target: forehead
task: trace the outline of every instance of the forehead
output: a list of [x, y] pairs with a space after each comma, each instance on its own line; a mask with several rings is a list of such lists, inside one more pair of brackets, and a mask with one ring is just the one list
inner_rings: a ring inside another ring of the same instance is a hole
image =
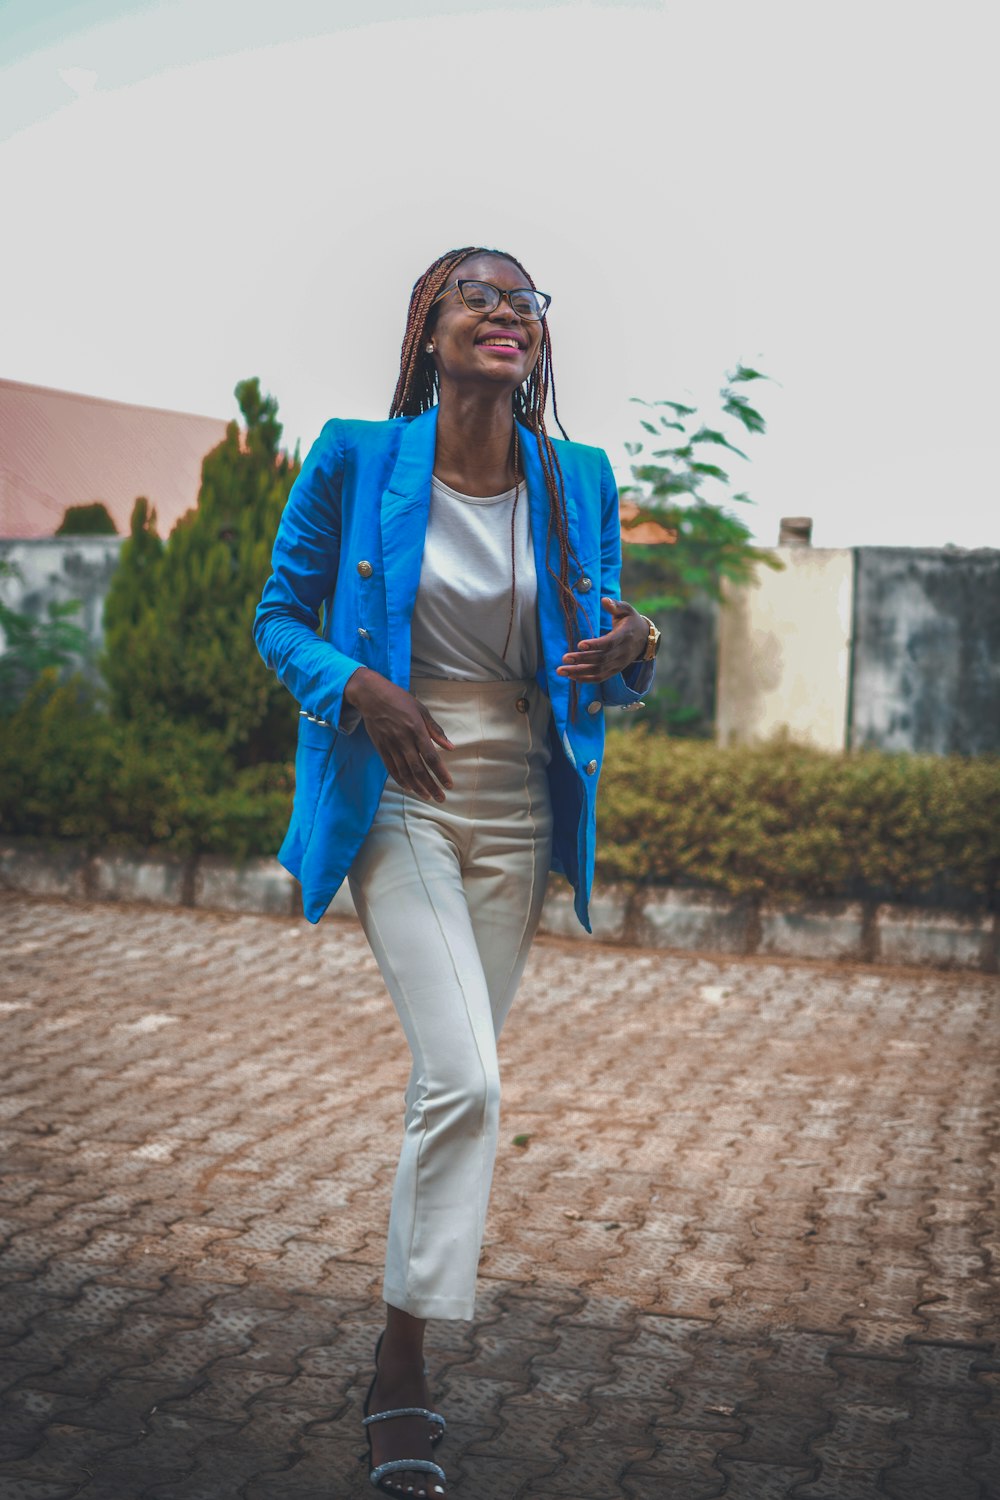
[[455, 273], [456, 279], [488, 281], [506, 290], [521, 287], [526, 284], [525, 273], [512, 262], [503, 257], [485, 254], [470, 257], [459, 265]]

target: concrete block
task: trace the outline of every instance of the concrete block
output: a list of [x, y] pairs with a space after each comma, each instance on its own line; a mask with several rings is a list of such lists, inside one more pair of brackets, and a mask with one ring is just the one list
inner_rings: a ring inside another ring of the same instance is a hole
[[90, 861], [85, 851], [70, 845], [49, 848], [29, 845], [18, 840], [5, 840], [0, 848], [0, 883], [4, 888], [41, 896], [61, 896], [84, 900], [87, 893], [87, 880]]
[[752, 950], [754, 915], [751, 904], [708, 891], [648, 888], [638, 893], [630, 930], [631, 939], [640, 946], [744, 954]]
[[761, 906], [759, 914], [760, 932], [756, 951], [760, 954], [797, 958], [858, 961], [865, 959], [864, 906], [858, 902], [814, 901], [797, 906], [780, 907], [766, 903]]
[[[593, 887], [589, 908], [593, 940], [613, 942], [624, 940], [629, 892], [618, 886]], [[561, 880], [551, 884], [547, 892], [539, 928], [540, 932], [553, 936], [586, 940], [590, 937], [580, 923], [574, 909], [573, 891]]]
[[274, 858], [256, 858], [238, 862], [222, 856], [203, 856], [199, 858], [194, 881], [194, 906], [215, 910], [288, 916], [295, 913], [298, 883]]
[[882, 904], [876, 911], [876, 960], [883, 963], [950, 969], [990, 970], [995, 964], [995, 940], [992, 916], [959, 914], [948, 910]]
[[93, 864], [93, 881], [90, 892], [94, 899], [146, 902], [166, 906], [187, 904], [188, 862], [179, 857], [149, 856], [139, 853], [107, 851], [95, 857]]

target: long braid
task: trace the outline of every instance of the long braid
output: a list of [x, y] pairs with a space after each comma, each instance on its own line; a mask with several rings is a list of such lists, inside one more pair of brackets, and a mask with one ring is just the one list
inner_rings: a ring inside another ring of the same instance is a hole
[[[558, 414], [549, 328], [544, 319], [539, 357], [526, 382], [512, 394], [513, 415], [534, 433], [549, 501], [549, 514], [546, 544], [546, 568], [557, 584], [568, 646], [572, 650], [576, 644], [581, 605], [570, 583], [570, 561], [581, 570], [569, 538], [564, 479], [557, 453], [545, 427], [544, 412], [550, 391], [555, 419], [563, 438], [568, 438]], [[522, 273], [531, 288], [536, 286], [523, 264], [507, 252], [470, 246], [448, 252], [434, 261], [412, 287], [401, 354], [400, 370], [389, 413], [390, 418], [419, 415], [431, 409], [437, 400], [438, 382], [436, 367], [424, 347], [433, 304], [462, 262], [474, 255], [489, 255], [511, 261]], [[557, 539], [559, 562], [557, 573], [549, 560], [553, 533]], [[578, 699], [578, 684], [571, 680], [571, 712], [575, 718]]]

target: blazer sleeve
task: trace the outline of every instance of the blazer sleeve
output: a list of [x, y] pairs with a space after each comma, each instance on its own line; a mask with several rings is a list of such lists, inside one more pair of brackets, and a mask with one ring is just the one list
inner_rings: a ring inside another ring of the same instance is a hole
[[[621, 541], [618, 491], [607, 455], [601, 452], [601, 598], [610, 597], [620, 600]], [[643, 694], [650, 690], [655, 676], [655, 661], [635, 663], [601, 685], [603, 700], [610, 706], [627, 707], [636, 705]], [[607, 633], [611, 628], [610, 622], [603, 624], [603, 615], [601, 634]]]
[[332, 419], [324, 425], [293, 484], [280, 521], [271, 557], [272, 570], [255, 615], [253, 636], [263, 660], [308, 714], [339, 727], [344, 688], [360, 664], [319, 635], [320, 606], [333, 597], [340, 556], [344, 437], [342, 423]]

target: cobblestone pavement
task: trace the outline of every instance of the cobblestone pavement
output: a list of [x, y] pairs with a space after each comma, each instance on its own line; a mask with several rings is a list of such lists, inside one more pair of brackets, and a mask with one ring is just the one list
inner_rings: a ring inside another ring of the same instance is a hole
[[[432, 1388], [450, 1426], [441, 1454], [456, 1500], [868, 1500], [985, 1500], [1000, 1493], [996, 1176], [997, 978], [696, 957], [540, 940], [504, 1038], [504, 1117], [476, 1322], [429, 1325]], [[358, 1421], [380, 1314], [380, 1272], [407, 1062], [404, 1043], [358, 927], [130, 906], [86, 905], [2, 896], [4, 1082], [1, 1497], [15, 1500], [358, 1500], [369, 1493]]]

